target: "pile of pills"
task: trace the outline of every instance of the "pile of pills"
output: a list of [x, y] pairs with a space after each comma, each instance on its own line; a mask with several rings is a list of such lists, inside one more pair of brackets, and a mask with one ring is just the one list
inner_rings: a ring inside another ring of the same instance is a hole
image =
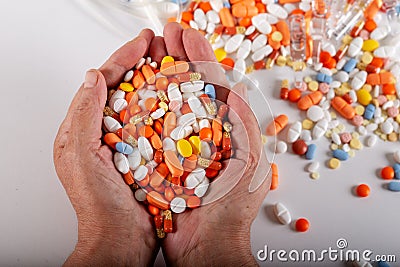
[[114, 152], [114, 163], [118, 171], [123, 174], [124, 180], [132, 189], [137, 200], [148, 205], [149, 212], [153, 215], [158, 238], [164, 238], [166, 233], [173, 233], [172, 213], [182, 213], [188, 208], [193, 209], [201, 206], [201, 199], [206, 193], [212, 179], [216, 177], [224, 166], [222, 160], [230, 158], [233, 153], [230, 134], [233, 126], [227, 119], [228, 105], [216, 102], [216, 94], [214, 85], [203, 82], [201, 73], [192, 71], [188, 62], [175, 60], [168, 55], [162, 60], [159, 70], [156, 62], [152, 62], [151, 58], [142, 58], [133, 69], [126, 73], [124, 80], [116, 90], [110, 90], [107, 104], [104, 110], [104, 133], [103, 140]]

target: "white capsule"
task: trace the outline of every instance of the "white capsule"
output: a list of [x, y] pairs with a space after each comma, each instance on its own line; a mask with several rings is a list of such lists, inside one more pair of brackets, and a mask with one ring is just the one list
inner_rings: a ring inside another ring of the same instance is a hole
[[287, 151], [287, 144], [283, 141], [279, 141], [276, 143], [276, 147], [275, 152], [279, 154], [284, 153]]
[[194, 93], [193, 92], [201, 91], [204, 87], [204, 81], [198, 80], [199, 81], [185, 82], [180, 84], [180, 89], [182, 93], [190, 92]]
[[283, 6], [289, 15], [290, 13], [291, 15], [292, 11], [293, 11], [298, 8], [297, 7], [295, 4], [287, 3], [289, 4], [284, 4]]
[[351, 88], [355, 90], [359, 90], [365, 83], [367, 78], [368, 73], [365, 71], [360, 71], [356, 74], [355, 74], [351, 82]]
[[207, 25], [207, 19], [203, 10], [199, 8], [194, 11], [194, 20], [197, 24], [200, 30], [205, 30]]
[[360, 70], [358, 68], [354, 68], [349, 74], [349, 78], [353, 78]]
[[203, 141], [201, 141], [200, 144], [200, 151], [201, 157], [208, 159], [210, 159], [212, 154], [212, 151], [210, 146], [207, 142]]
[[386, 110], [391, 107], [393, 107], [394, 103], [393, 101], [389, 100], [390, 101], [386, 101], [382, 106], [382, 109], [385, 110]]
[[193, 132], [193, 128], [190, 126], [177, 126], [170, 134], [170, 136], [173, 140], [177, 141], [183, 139], [187, 137]]
[[268, 13], [282, 20], [285, 20], [288, 16], [288, 14], [286, 10], [281, 6], [277, 4], [269, 4], [268, 6], [267, 4], [267, 9]]
[[340, 72], [336, 73], [334, 77], [335, 79], [336, 80], [342, 83], [347, 82], [349, 79], [349, 74], [347, 72], [343, 71], [338, 71]]
[[198, 169], [193, 170], [187, 177], [185, 181], [185, 185], [188, 189], [192, 189], [198, 186], [205, 178], [205, 170], [200, 168], [196, 168]]
[[350, 57], [356, 57], [361, 50], [363, 45], [364, 40], [360, 37], [355, 37], [351, 42], [347, 51], [347, 55]]
[[341, 141], [339, 134], [335, 132], [333, 132], [331, 136], [333, 142], [337, 145], [341, 145], [342, 142]]
[[240, 46], [242, 42], [244, 39], [244, 35], [242, 34], [237, 34], [233, 36], [232, 36], [225, 44], [224, 50], [228, 53], [232, 53], [236, 51]]
[[128, 154], [128, 160], [130, 169], [134, 171], [135, 170], [139, 167], [142, 159], [142, 157], [138, 148], [134, 148], [133, 153], [132, 152], [129, 156]]
[[309, 173], [313, 173], [318, 171], [320, 165], [319, 162], [315, 161], [313, 162], [312, 162], [308, 165], [307, 170]]
[[338, 70], [341, 70], [343, 68], [347, 61], [345, 58], [340, 59], [337, 63], [336, 66], [337, 71]]
[[148, 173], [148, 168], [143, 165], [140, 165], [135, 171], [133, 175], [135, 180], [139, 182], [145, 179]]
[[349, 152], [351, 149], [349, 145], [350, 144], [345, 144], [342, 146], [342, 150], [346, 152]]
[[179, 197], [175, 197], [170, 203], [170, 207], [172, 212], [177, 213], [177, 214], [180, 213], [184, 212], [186, 208], [186, 202], [183, 198]]
[[136, 69], [140, 69], [146, 62], [146, 59], [144, 58], [142, 58], [140, 59], [139, 60], [136, 64], [135, 67]]
[[334, 81], [330, 84], [330, 88], [331, 88], [335, 89], [340, 87], [341, 85], [342, 84], [338, 81]]
[[286, 225], [290, 224], [291, 220], [291, 216], [288, 210], [283, 204], [278, 202], [274, 206], [274, 213], [276, 217], [281, 224]]
[[104, 125], [107, 131], [110, 132], [114, 133], [118, 130], [122, 128], [121, 124], [116, 120], [110, 116], [105, 116], [103, 120], [104, 121]]
[[267, 34], [271, 33], [272, 29], [271, 25], [267, 22], [267, 15], [266, 13], [262, 13], [252, 17], [252, 25], [254, 25], [259, 32], [263, 34]]
[[134, 73], [134, 72], [135, 71], [131, 70], [127, 72], [124, 77], [124, 81], [127, 82], [131, 81], [133, 77]]
[[370, 135], [366, 140], [366, 144], [368, 147], [372, 147], [376, 144], [377, 140], [377, 136], [375, 135]]
[[217, 12], [221, 12], [220, 11], [223, 7], [223, 1], [219, 0], [210, 0], [209, 2], [213, 10]]
[[387, 58], [391, 57], [394, 53], [395, 52], [395, 48], [391, 46], [380, 46], [382, 47], [378, 47], [373, 53], [375, 57], [383, 58]]
[[154, 120], [158, 119], [164, 116], [166, 112], [165, 109], [162, 108], [158, 108], [158, 109], [150, 114], [150, 117]]
[[114, 99], [111, 103], [111, 101], [109, 102], [110, 106], [115, 112], [119, 113], [127, 107], [128, 105], [127, 101], [124, 99]]
[[328, 121], [325, 119], [323, 119], [319, 121], [314, 125], [312, 132], [312, 135], [313, 139], [318, 139], [325, 134], [326, 131], [328, 126]]
[[366, 128], [368, 132], [372, 132], [376, 130], [377, 130], [378, 126], [376, 123], [371, 123], [367, 125]]
[[270, 54], [273, 50], [273, 48], [269, 45], [267, 45], [263, 47], [254, 52], [251, 58], [253, 61], [254, 62], [262, 60], [262, 59]]
[[332, 76], [333, 74], [331, 70], [325, 67], [322, 67], [320, 70], [321, 73], [326, 74], [324, 75]]
[[250, 26], [246, 29], [245, 34], [247, 36], [252, 34], [256, 30], [255, 26], [252, 25]]
[[[209, 34], [213, 34], [215, 30], [216, 26], [214, 23], [209, 22], [207, 25], [206, 32]], [[205, 38], [208, 39], [210, 38]]]
[[192, 97], [188, 99], [188, 104], [191, 110], [195, 113], [197, 118], [205, 118], [207, 117], [207, 113], [205, 109], [199, 99], [200, 98], [194, 97]]
[[386, 121], [382, 123], [381, 122], [380, 127], [381, 131], [385, 134], [389, 134], [393, 132], [393, 125], [388, 121]]
[[196, 121], [192, 126], [193, 130], [195, 133], [199, 133], [200, 129], [198, 122]]
[[265, 34], [261, 34], [255, 38], [251, 45], [251, 51], [254, 52], [256, 51], [267, 44], [267, 36]]
[[383, 26], [379, 26], [372, 31], [370, 35], [370, 39], [373, 39], [379, 41], [383, 39], [388, 35], [389, 31], [388, 27], [385, 25]]
[[335, 96], [335, 92], [333, 88], [330, 88], [327, 94], [327, 99], [330, 100], [334, 98]]
[[233, 80], [237, 82], [241, 81], [245, 73], [246, 68], [246, 64], [243, 58], [238, 58], [240, 59], [237, 59], [234, 65], [233, 74]]
[[220, 22], [220, 18], [218, 14], [215, 10], [211, 10], [207, 12], [206, 15], [208, 22], [210, 22], [214, 24], [219, 24]]
[[236, 58], [239, 59], [246, 59], [250, 53], [251, 51], [251, 46], [252, 44], [250, 40], [247, 39], [243, 41], [238, 50], [236, 54]]
[[142, 136], [138, 138], [138, 148], [143, 158], [147, 161], [149, 161], [153, 159], [153, 149], [148, 139]]
[[201, 198], [202, 197], [205, 195], [209, 187], [209, 180], [206, 176], [203, 181], [197, 186], [195, 187], [194, 194], [199, 197]]
[[150, 98], [156, 98], [157, 100], [157, 93], [155, 91], [151, 90], [143, 89], [139, 89], [141, 90], [137, 90], [138, 95], [140, 99], [144, 100]]
[[288, 130], [287, 135], [287, 141], [288, 143], [292, 143], [296, 141], [300, 136], [302, 128], [302, 126], [301, 122], [297, 121], [296, 122], [292, 124]]
[[190, 20], [189, 23], [189, 25], [192, 29], [199, 30], [199, 26], [198, 25], [194, 20]]
[[129, 163], [127, 158], [124, 154], [117, 152], [114, 155], [114, 164], [116, 168], [119, 172], [123, 174], [127, 174], [128, 173], [130, 169], [129, 168]]
[[314, 66], [314, 70], [318, 72], [319, 71], [322, 69], [323, 65], [323, 64], [319, 62], [320, 63], [315, 63]]
[[176, 123], [177, 123], [178, 126], [189, 126], [193, 125], [196, 121], [196, 116], [195, 114], [191, 112], [183, 115], [178, 118]]

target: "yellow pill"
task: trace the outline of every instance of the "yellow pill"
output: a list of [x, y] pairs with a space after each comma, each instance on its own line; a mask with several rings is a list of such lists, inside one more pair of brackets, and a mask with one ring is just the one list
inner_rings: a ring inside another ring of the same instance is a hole
[[374, 57], [372, 53], [370, 52], [364, 52], [362, 56], [361, 55], [361, 60], [364, 64], [368, 64], [371, 63]]
[[340, 167], [340, 162], [339, 160], [335, 158], [331, 158], [328, 163], [328, 167], [332, 169], [338, 169], [336, 168]]
[[189, 139], [189, 141], [191, 145], [193, 150], [193, 154], [194, 154], [198, 155], [200, 152], [200, 141], [201, 141], [199, 136], [191, 136]]
[[169, 108], [168, 109], [168, 105], [164, 102], [160, 102], [158, 105], [160, 109], [161, 108], [165, 110], [167, 112]]
[[388, 135], [388, 140], [392, 142], [394, 142], [398, 140], [398, 138], [397, 133], [393, 132]]
[[330, 148], [333, 152], [333, 150], [337, 150], [338, 149], [338, 145], [333, 143], [330, 145]]
[[369, 92], [372, 91], [372, 86], [369, 84], [364, 84], [361, 89], [364, 89]]
[[133, 85], [129, 83], [121, 83], [119, 87], [122, 90], [126, 92], [132, 92], [134, 89]]
[[312, 129], [314, 125], [314, 124], [311, 120], [307, 119], [303, 120], [302, 124], [302, 128], [308, 130]]
[[214, 50], [214, 53], [218, 62], [220, 62], [224, 59], [225, 59], [227, 55], [226, 51], [222, 48], [217, 48], [219, 49]]
[[174, 62], [174, 58], [171, 56], [166, 56], [162, 59], [161, 64], [161, 65], [165, 63], [172, 62]]
[[309, 76], [305, 76], [307, 77], [304, 77], [304, 82], [306, 83], [310, 83], [312, 80], [313, 79]]
[[396, 95], [386, 95], [386, 96], [388, 100], [388, 101], [392, 101], [396, 100]]
[[310, 176], [312, 179], [316, 179], [315, 180], [320, 178], [320, 174], [318, 172], [314, 172], [313, 173], [312, 172]]
[[371, 94], [366, 90], [365, 89], [361, 89], [359, 90], [358, 90], [356, 94], [357, 94], [357, 101], [361, 104], [365, 106], [369, 104], [371, 102], [372, 98]]
[[380, 138], [385, 141], [387, 141], [387, 135], [385, 134], [380, 134]]
[[333, 112], [330, 112], [331, 117], [332, 119], [336, 119], [337, 118], [337, 114], [336, 113], [332, 111]]
[[396, 122], [400, 123], [400, 114], [396, 116]]
[[350, 150], [348, 153], [349, 157], [353, 158], [355, 155], [355, 151], [354, 150]]
[[344, 124], [340, 124], [337, 126], [337, 130], [338, 128], [340, 132], [344, 131], [345, 129], [345, 125]]
[[355, 139], [353, 138], [350, 142], [350, 147], [357, 150], [363, 149], [361, 148], [363, 147], [359, 139]]
[[267, 144], [267, 136], [265, 135], [261, 135], [262, 144], [264, 145]]
[[356, 132], [352, 132], [351, 136], [352, 136], [353, 139], [359, 139], [360, 135]]
[[371, 39], [367, 40], [365, 40], [363, 44], [362, 49], [364, 51], [372, 52], [373, 51], [379, 47], [379, 42], [375, 40]]
[[365, 110], [364, 106], [359, 105], [355, 107], [355, 111], [357, 115], [363, 115]]
[[332, 134], [332, 133], [329, 129], [325, 134], [326, 139], [327, 138], [331, 138]]
[[319, 85], [317, 81], [312, 81], [308, 83], [308, 86], [309, 90], [313, 91], [317, 91], [319, 87]]
[[182, 155], [184, 157], [188, 157], [192, 155], [192, 147], [188, 140], [182, 139], [177, 142], [177, 149], [180, 155]]
[[342, 43], [346, 45], [349, 45], [353, 39], [350, 35], [345, 35], [342, 40]]
[[340, 129], [336, 127], [337, 128], [332, 129], [333, 132], [338, 134], [342, 132], [341, 131]]
[[286, 57], [282, 56], [278, 56], [277, 61], [276, 59], [276, 64], [279, 66], [285, 66], [287, 62], [287, 61]]
[[278, 31], [276, 31], [272, 33], [271, 38], [273, 41], [278, 42], [282, 41], [283, 37], [282, 33]]

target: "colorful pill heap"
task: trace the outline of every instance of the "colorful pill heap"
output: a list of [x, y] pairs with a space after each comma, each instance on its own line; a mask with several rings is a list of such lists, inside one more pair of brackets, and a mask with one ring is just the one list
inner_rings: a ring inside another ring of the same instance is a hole
[[230, 158], [233, 153], [230, 135], [233, 127], [227, 119], [229, 107], [225, 104], [217, 103], [215, 88], [201, 79], [202, 74], [191, 71], [189, 63], [182, 61], [175, 61], [168, 55], [162, 60], [159, 70], [156, 63], [149, 58], [140, 60], [133, 70], [129, 71], [117, 90], [109, 90], [109, 97], [104, 112], [104, 141], [114, 152], [114, 163], [118, 171], [123, 174], [124, 180], [132, 189], [137, 200], [148, 205], [149, 212], [153, 215], [158, 238], [164, 238], [166, 233], [173, 233], [172, 213], [182, 213], [188, 208], [193, 209], [201, 206], [201, 199], [206, 193], [212, 179], [216, 177], [224, 166], [222, 160]]

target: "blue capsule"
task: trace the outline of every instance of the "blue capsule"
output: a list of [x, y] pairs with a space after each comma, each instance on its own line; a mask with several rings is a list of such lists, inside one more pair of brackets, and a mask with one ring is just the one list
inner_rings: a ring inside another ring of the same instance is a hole
[[348, 153], [341, 149], [335, 149], [337, 150], [333, 150], [333, 157], [339, 159], [340, 161], [344, 161], [348, 159], [349, 157]]
[[376, 108], [375, 107], [373, 104], [368, 104], [365, 109], [364, 114], [364, 118], [367, 120], [371, 120], [373, 118], [375, 111]]
[[205, 87], [205, 95], [206, 93], [211, 100], [215, 100], [216, 96], [216, 94], [215, 87], [213, 85], [209, 84], [208, 83]]
[[395, 163], [392, 167], [393, 167], [395, 175], [394, 179], [395, 178], [396, 179], [400, 179], [400, 165], [399, 163]]
[[396, 192], [400, 192], [400, 182], [394, 181], [390, 182], [388, 185], [388, 189], [391, 191]]
[[343, 70], [349, 73], [355, 68], [357, 64], [357, 60], [353, 58], [349, 60], [348, 60], [345, 65], [344, 64]]
[[133, 153], [133, 147], [128, 144], [127, 144], [123, 142], [118, 142], [115, 147], [117, 151], [123, 154], [129, 155]]
[[333, 80], [332, 76], [326, 75], [325, 78], [324, 82], [328, 84], [330, 84], [334, 81]]
[[322, 83], [323, 81], [324, 83], [325, 79], [326, 75], [323, 73], [318, 73], [316, 77], [316, 79], [317, 81]]
[[314, 157], [317, 146], [315, 144], [312, 144], [308, 145], [307, 151], [305, 155], [305, 158], [309, 160], [312, 160]]

